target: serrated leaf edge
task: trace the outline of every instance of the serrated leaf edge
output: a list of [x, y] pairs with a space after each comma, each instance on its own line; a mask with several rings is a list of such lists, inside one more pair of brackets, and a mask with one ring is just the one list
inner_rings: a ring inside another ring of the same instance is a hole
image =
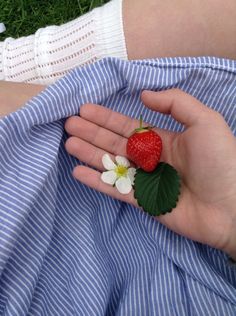
[[[156, 216], [165, 215], [166, 213], [170, 213], [175, 207], [176, 209], [177, 204], [178, 204], [181, 191], [181, 178], [178, 172], [171, 164], [165, 163], [163, 161], [163, 163], [168, 165], [173, 169], [175, 170], [178, 177], [177, 176], [178, 184], [178, 192], [177, 197], [172, 207], [172, 204], [171, 206], [168, 210], [164, 210], [160, 212], [155, 213], [157, 214], [152, 214], [144, 209], [142, 203], [138, 200], [135, 189], [134, 191], [134, 196], [139, 206], [147, 213], [152, 216]], [[133, 187], [135, 188], [136, 178], [134, 180], [134, 185]], [[140, 169], [145, 172], [143, 169], [139, 168], [137, 169]]]

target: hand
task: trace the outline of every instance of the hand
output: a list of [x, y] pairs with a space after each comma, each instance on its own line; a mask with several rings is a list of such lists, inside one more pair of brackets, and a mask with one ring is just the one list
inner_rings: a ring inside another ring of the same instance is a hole
[[[172, 90], [160, 92], [143, 91], [142, 100], [144, 104], [153, 110], [171, 115], [178, 121], [185, 125], [185, 131], [181, 133], [175, 133], [156, 128], [163, 141], [163, 151], [161, 160], [171, 164], [177, 169], [182, 179], [181, 195], [177, 206], [172, 212], [156, 218], [162, 223], [174, 231], [189, 238], [222, 250], [236, 259], [236, 140], [222, 116], [216, 112], [208, 108], [191, 96], [179, 90]], [[126, 145], [127, 139], [135, 128], [139, 125], [139, 122], [100, 106], [89, 104], [81, 107], [80, 117], [72, 117], [67, 120], [65, 127], [67, 132], [72, 136], [66, 141], [66, 149], [72, 155], [91, 166], [103, 172], [102, 157], [105, 152], [115, 155], [126, 155]], [[115, 188], [104, 183], [100, 179], [100, 172], [85, 166], [77, 166], [73, 172], [74, 177], [83, 183], [93, 188], [123, 201], [137, 205], [132, 192], [127, 195], [120, 194]]]
[[2, 117], [11, 113], [17, 110], [26, 103], [26, 102], [39, 93], [44, 89], [45, 89], [45, 86], [41, 85], [22, 83], [12, 82], [0, 81], [0, 117]]

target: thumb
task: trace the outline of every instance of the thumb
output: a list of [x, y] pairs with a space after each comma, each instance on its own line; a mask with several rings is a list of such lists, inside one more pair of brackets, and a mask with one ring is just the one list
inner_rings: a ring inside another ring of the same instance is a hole
[[143, 91], [141, 95], [141, 99], [145, 106], [155, 111], [167, 114], [169, 114], [179, 122], [189, 127], [198, 123], [205, 118], [209, 121], [209, 114], [214, 112], [195, 98], [179, 89], [170, 89], [172, 90], [160, 91], [161, 92], [147, 91], [148, 90]]

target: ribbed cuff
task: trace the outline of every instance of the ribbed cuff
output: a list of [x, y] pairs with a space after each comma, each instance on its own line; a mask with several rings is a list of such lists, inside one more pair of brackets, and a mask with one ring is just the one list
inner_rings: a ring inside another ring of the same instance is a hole
[[95, 34], [97, 47], [96, 47], [98, 58], [109, 57], [107, 56], [115, 57], [127, 60], [128, 58], [123, 27], [122, 1], [123, 0], [112, 0], [112, 1], [103, 6], [98, 8], [94, 10]]
[[34, 36], [23, 37], [18, 39], [8, 38], [4, 41], [2, 59], [4, 76], [4, 80], [8, 80], [12, 81], [21, 82], [27, 81], [29, 79], [37, 79], [37, 75], [34, 54]]

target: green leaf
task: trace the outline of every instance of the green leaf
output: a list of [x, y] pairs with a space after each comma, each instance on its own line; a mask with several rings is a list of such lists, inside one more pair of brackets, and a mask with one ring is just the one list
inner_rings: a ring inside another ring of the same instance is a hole
[[146, 172], [140, 168], [136, 172], [134, 184], [134, 196], [137, 200], [138, 204], [149, 214], [155, 216], [161, 215], [171, 211], [172, 209], [176, 207], [178, 201], [178, 197], [180, 193], [180, 177], [177, 171], [170, 165], [161, 161], [153, 172]]

